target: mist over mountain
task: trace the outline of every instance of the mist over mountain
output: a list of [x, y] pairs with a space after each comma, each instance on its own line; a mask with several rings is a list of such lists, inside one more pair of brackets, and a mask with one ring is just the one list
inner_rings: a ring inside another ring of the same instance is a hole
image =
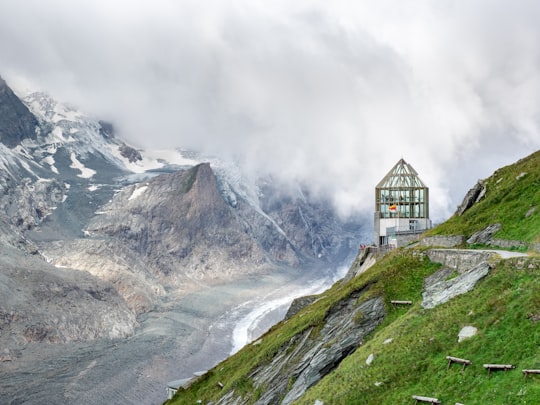
[[[333, 279], [339, 267], [349, 262], [370, 228], [361, 218], [345, 221], [328, 200], [312, 195], [300, 185], [286, 187], [271, 177], [257, 178], [246, 176], [234, 162], [180, 149], [149, 151], [132, 147], [114, 132], [114, 124], [88, 117], [75, 108], [57, 101], [44, 92], [32, 92], [20, 100], [3, 81], [0, 106], [5, 113], [0, 121], [0, 148], [2, 153], [0, 179], [0, 252], [3, 260], [0, 272], [0, 352], [7, 367], [1, 374], [11, 397], [34, 401], [29, 393], [19, 393], [10, 382], [20, 374], [47, 376], [39, 371], [47, 364], [59, 374], [53, 380], [62, 387], [34, 400], [60, 402], [70, 397], [99, 402], [115, 388], [102, 368], [113, 374], [124, 368], [126, 362], [146, 363], [142, 353], [151, 358], [159, 346], [170, 354], [166, 368], [172, 370], [179, 350], [193, 352], [204, 339], [194, 339], [190, 346], [169, 337], [181, 333], [198, 334], [197, 325], [207, 325], [254, 295], [285, 288], [287, 294], [293, 294], [296, 283], [309, 284]], [[76, 395], [70, 391], [75, 377], [56, 368], [58, 361], [65, 361], [85, 373], [97, 363], [91, 345], [107, 350], [120, 346], [125, 359], [114, 366], [99, 363], [91, 385]], [[189, 297], [208, 294], [205, 290], [225, 291], [229, 288], [238, 289], [219, 307], [204, 301], [193, 310], [201, 314], [188, 321], [164, 325], [166, 317], [177, 319], [190, 310]], [[144, 383], [134, 391], [138, 401], [148, 394], [154, 402], [167, 379], [152, 369], [147, 371], [155, 376], [148, 391]], [[147, 345], [144, 330], [159, 331], [163, 346]], [[230, 349], [226, 347], [203, 356], [205, 362], [214, 361]], [[138, 377], [134, 368], [124, 377], [126, 382]], [[58, 360], [63, 346], [66, 360]], [[44, 361], [31, 367], [37, 357]], [[140, 353], [138, 360], [128, 353]]]
[[387, 0], [373, 4], [344, 1], [301, 0], [296, 2], [206, 1], [107, 2], [102, 0], [81, 4], [63, 0], [21, 2], [6, 0], [0, 6], [0, 47], [5, 55], [0, 62], [0, 71], [21, 94], [25, 88], [40, 88], [105, 120], [114, 122], [117, 133], [131, 144], [145, 148], [182, 147], [237, 161], [250, 175], [270, 174], [282, 181], [296, 181], [309, 186], [312, 194], [327, 196], [343, 215], [371, 210], [371, 201], [367, 198], [380, 174], [402, 157], [413, 164], [431, 190], [432, 216], [436, 223], [451, 216], [461, 197], [478, 179], [540, 147], [539, 126], [540, 97], [539, 30], [540, 6], [533, 1], [508, 2], [503, 0], [457, 3], [452, 1], [404, 3], [398, 0]]

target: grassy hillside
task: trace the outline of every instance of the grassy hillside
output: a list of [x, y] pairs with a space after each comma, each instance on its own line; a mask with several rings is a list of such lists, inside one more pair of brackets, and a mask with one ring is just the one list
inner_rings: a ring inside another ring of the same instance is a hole
[[486, 194], [484, 198], [474, 205], [461, 216], [454, 216], [444, 223], [432, 230], [429, 234], [450, 235], [466, 235], [467, 237], [491, 224], [501, 223], [502, 227], [494, 237], [509, 240], [518, 240], [526, 242], [540, 242], [540, 150], [514, 164], [502, 168], [496, 171], [492, 176], [485, 180]]
[[[433, 309], [422, 309], [421, 304], [424, 279], [441, 267], [429, 261], [421, 248], [397, 250], [387, 255], [367, 271], [346, 283], [337, 283], [313, 304], [305, 308], [292, 318], [275, 326], [257, 342], [248, 346], [213, 369], [186, 391], [180, 391], [170, 403], [176, 404], [209, 403], [232, 389], [242, 394], [247, 403], [254, 403], [266, 387], [255, 387], [249, 374], [259, 366], [268, 364], [293, 336], [309, 328], [320, 328], [327, 314], [337, 302], [366, 287], [370, 288], [363, 301], [375, 296], [384, 297], [387, 315], [383, 322], [368, 336], [360, 347], [295, 403], [311, 405], [318, 399], [327, 404], [413, 404], [412, 394], [439, 398], [446, 404], [540, 404], [540, 375], [523, 378], [521, 369], [540, 368], [540, 261], [538, 257], [516, 258], [494, 263], [491, 272], [476, 285], [475, 289]], [[515, 164], [501, 169], [486, 181], [487, 195], [461, 216], [452, 218], [434, 230], [433, 234], [463, 234], [468, 236], [494, 223], [502, 223], [498, 238], [538, 243], [540, 231], [540, 151]], [[482, 366], [486, 363], [514, 364], [517, 368], [508, 372], [493, 372], [490, 379]], [[462, 373], [460, 364], [447, 369], [446, 355], [472, 360], [473, 364]], [[479, 330], [477, 335], [458, 343], [458, 334], [463, 326], [474, 326]], [[414, 301], [412, 306], [393, 308], [390, 302], [394, 299]], [[375, 357], [369, 366], [365, 362], [372, 353]]]
[[[216, 400], [224, 392], [232, 388], [239, 392], [245, 392], [251, 403], [257, 399], [258, 394], [252, 390], [252, 382], [248, 376], [257, 366], [270, 362], [275, 354], [295, 335], [308, 328], [321, 326], [326, 314], [334, 304], [367, 285], [371, 285], [369, 296], [381, 295], [385, 297], [388, 309], [390, 305], [390, 300], [396, 297], [405, 297], [416, 301], [420, 301], [423, 278], [438, 269], [440, 265], [430, 262], [426, 257], [414, 255], [410, 252], [398, 252], [389, 256], [381, 263], [377, 264], [365, 273], [345, 284], [338, 283], [321, 295], [318, 301], [301, 311], [294, 317], [273, 327], [258, 343], [249, 345], [235, 355], [225, 360], [185, 392], [181, 392], [169, 403], [174, 404], [189, 404], [201, 400], [205, 403], [212, 400]], [[392, 319], [399, 319], [399, 314], [391, 311], [386, 323], [391, 323]], [[219, 382], [225, 385], [222, 391], [218, 386]]]
[[[423, 310], [418, 303], [412, 307], [396, 310], [365, 345], [343, 361], [340, 366], [313, 388], [297, 403], [312, 405], [317, 398], [327, 404], [412, 404], [412, 395], [435, 396], [447, 404], [461, 403], [470, 404], [540, 404], [540, 377], [531, 376], [524, 380], [521, 369], [540, 368], [540, 326], [537, 322], [540, 314], [540, 262], [536, 259], [512, 259], [501, 263], [470, 293], [456, 298], [432, 310]], [[490, 379], [482, 365], [486, 363], [499, 363], [516, 365], [516, 369], [508, 372], [493, 372]], [[447, 371], [446, 355], [472, 360], [473, 364], [462, 373], [460, 365], [455, 364]], [[458, 334], [461, 328], [467, 325], [475, 326], [479, 330], [478, 335], [458, 343]], [[366, 360], [372, 352], [375, 358], [370, 366], [366, 366]], [[392, 343], [384, 344], [385, 339], [392, 339]]]

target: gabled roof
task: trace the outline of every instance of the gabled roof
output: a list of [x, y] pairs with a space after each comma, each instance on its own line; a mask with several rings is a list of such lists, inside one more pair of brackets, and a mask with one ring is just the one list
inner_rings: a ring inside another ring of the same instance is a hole
[[381, 181], [377, 184], [376, 188], [427, 188], [420, 178], [414, 168], [402, 158], [396, 164]]

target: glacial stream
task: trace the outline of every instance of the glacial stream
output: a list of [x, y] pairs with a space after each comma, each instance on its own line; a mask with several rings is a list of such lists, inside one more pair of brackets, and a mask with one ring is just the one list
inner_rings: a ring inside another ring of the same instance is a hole
[[159, 404], [166, 400], [166, 388], [167, 382], [192, 376], [194, 372], [207, 370], [251, 341], [257, 338], [275, 323], [282, 319], [294, 297], [322, 292], [343, 275], [345, 268], [314, 277], [313, 273], [278, 272], [261, 276], [243, 278], [232, 283], [214, 286], [188, 295], [158, 311], [147, 313], [141, 317], [135, 335], [128, 339], [116, 340], [100, 340], [95, 342], [57, 345], [44, 343], [22, 346], [16, 361], [0, 364], [0, 404], [66, 404], [70, 403], [93, 404]]

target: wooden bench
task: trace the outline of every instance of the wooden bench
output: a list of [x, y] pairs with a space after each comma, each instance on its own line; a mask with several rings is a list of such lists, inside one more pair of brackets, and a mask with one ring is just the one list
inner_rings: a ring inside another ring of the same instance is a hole
[[395, 305], [393, 306], [404, 305], [412, 305], [413, 303], [412, 301], [404, 300], [391, 300], [391, 304]]
[[412, 397], [415, 401], [415, 405], [419, 402], [425, 402], [433, 404], [441, 404], [441, 402], [439, 399], [435, 398], [427, 397], [423, 396], [413, 395]]
[[461, 371], [463, 372], [466, 366], [472, 364], [472, 361], [455, 357], [451, 356], [446, 356], [446, 358], [448, 361], [448, 365], [447, 370], [450, 369], [452, 363], [456, 363], [464, 365], [463, 366]]
[[485, 364], [482, 366], [488, 370], [488, 377], [490, 377], [490, 374], [491, 370], [504, 370], [506, 374], [506, 372], [511, 369], [515, 369], [515, 366], [506, 364]]
[[524, 378], [528, 376], [526, 375], [533, 374], [540, 374], [540, 369], [526, 369], [522, 370]]

